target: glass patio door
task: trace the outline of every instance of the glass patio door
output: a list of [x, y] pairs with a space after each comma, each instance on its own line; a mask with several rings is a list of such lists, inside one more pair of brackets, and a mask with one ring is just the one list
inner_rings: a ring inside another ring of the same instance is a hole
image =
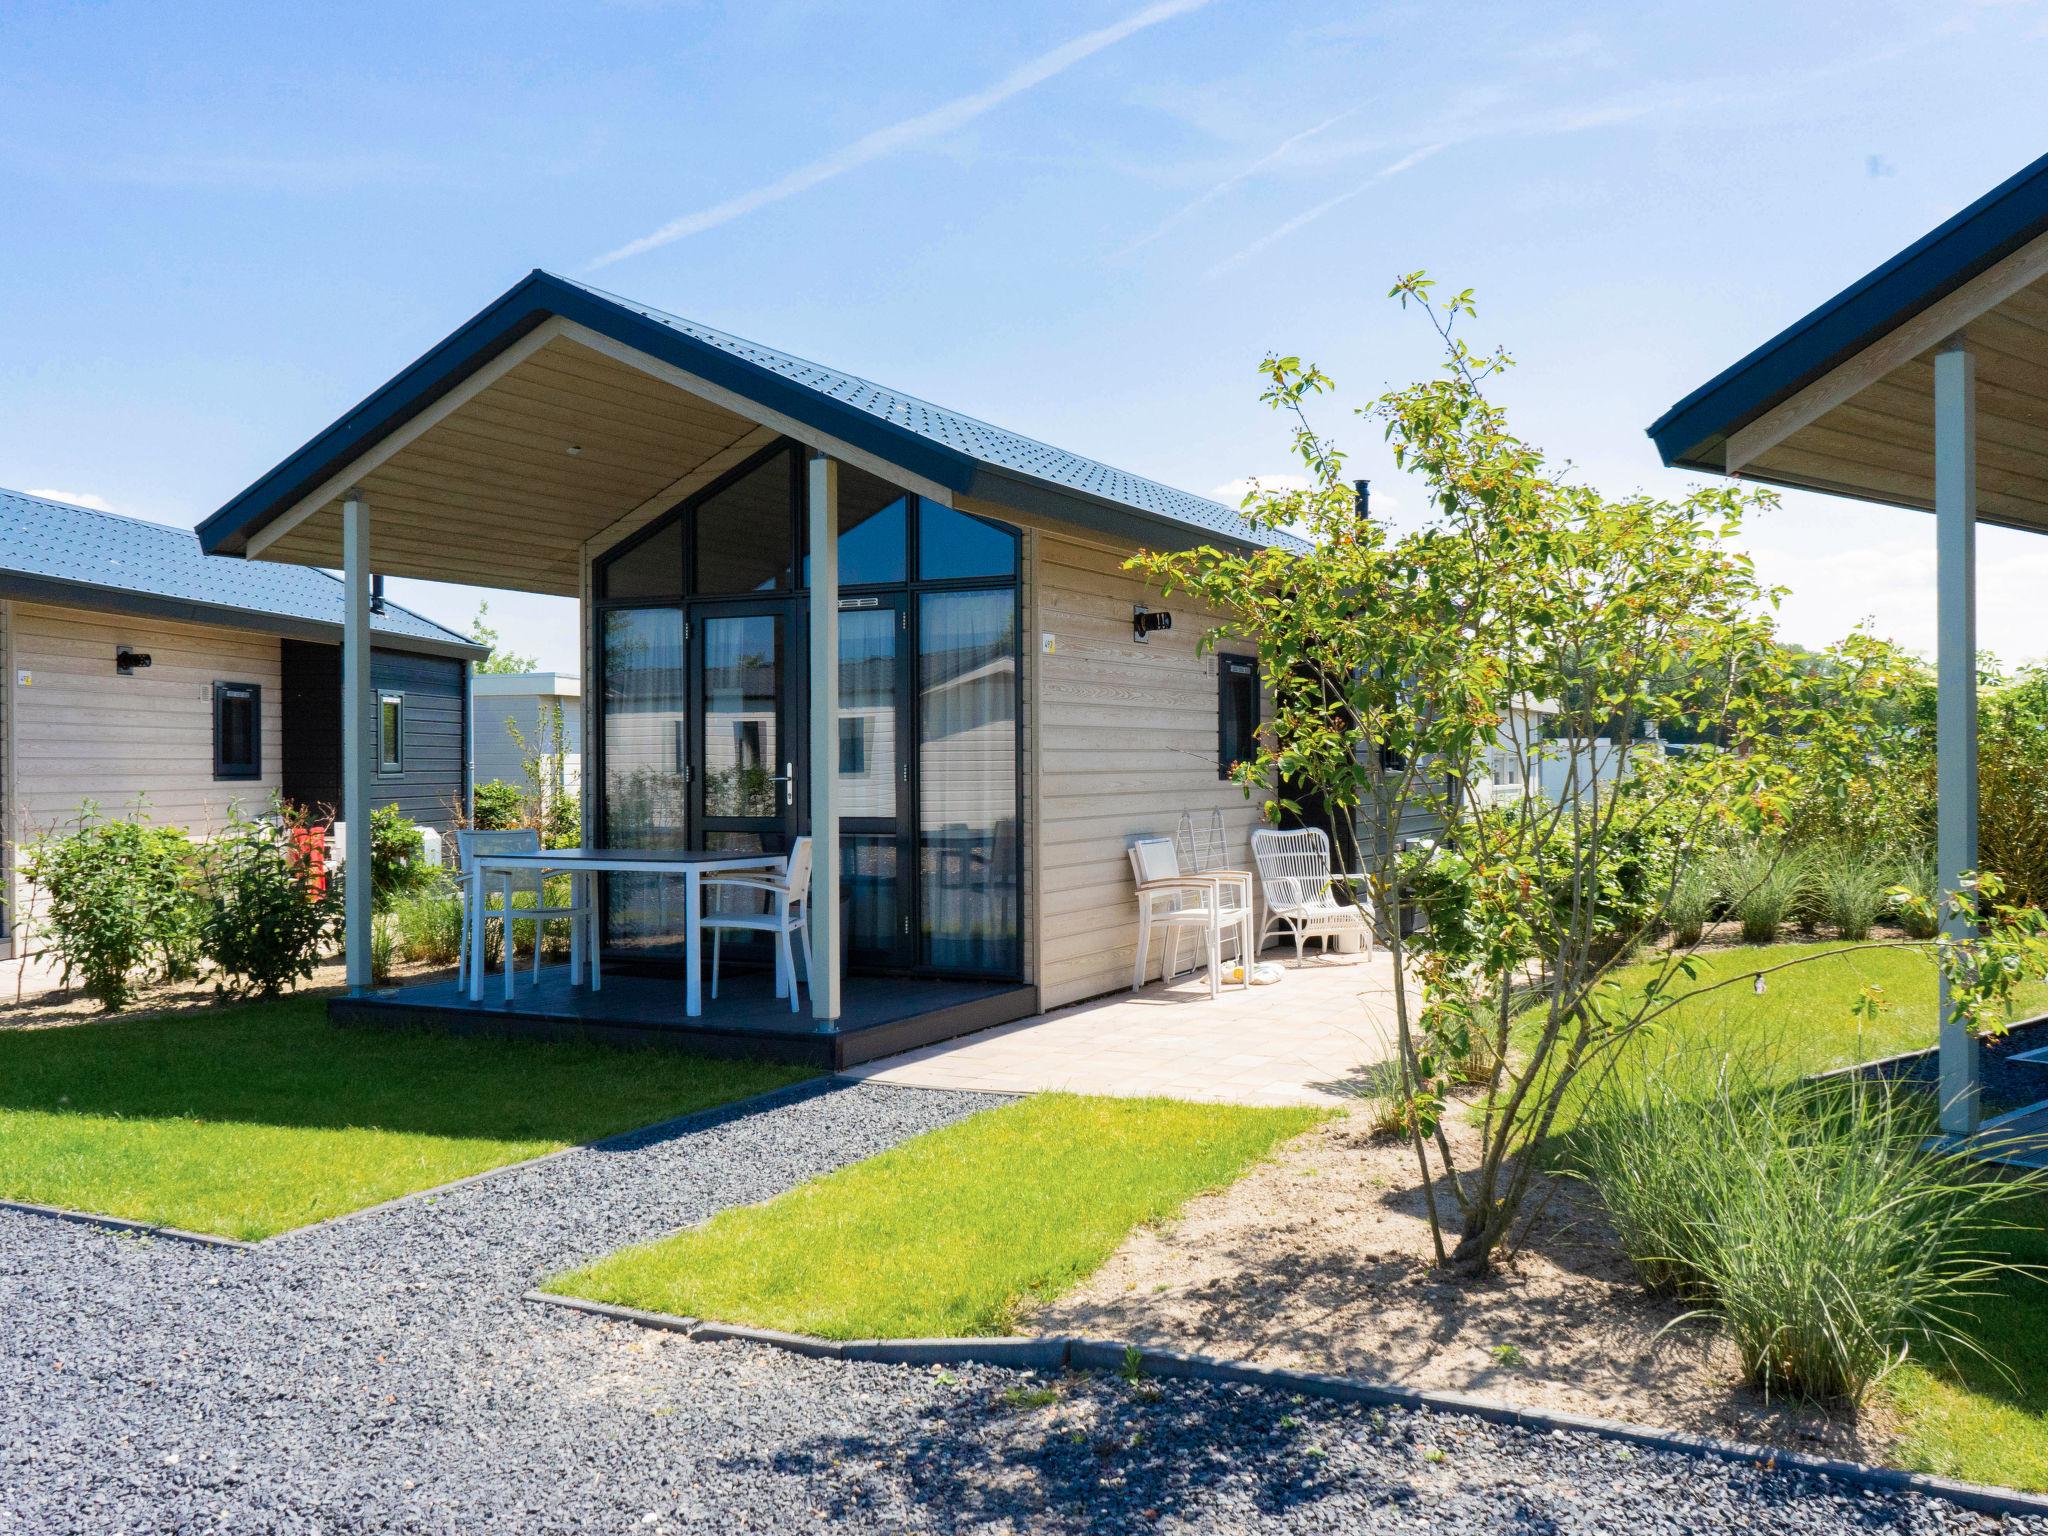
[[[704, 847], [739, 852], [786, 852], [796, 825], [800, 765], [786, 715], [790, 693], [787, 645], [790, 620], [786, 603], [756, 605], [691, 605], [690, 611], [695, 654], [693, 770], [696, 823]], [[729, 932], [723, 941], [727, 958], [766, 961], [771, 947], [755, 935]], [[754, 893], [730, 892], [713, 897], [714, 909], [761, 910], [766, 897]]]
[[907, 724], [908, 679], [907, 599], [899, 594], [843, 599], [839, 616], [839, 672], [835, 747], [842, 857], [842, 885], [849, 898], [844, 942], [852, 964], [875, 969], [906, 969], [917, 961], [913, 923], [910, 758], [905, 746], [913, 738]]

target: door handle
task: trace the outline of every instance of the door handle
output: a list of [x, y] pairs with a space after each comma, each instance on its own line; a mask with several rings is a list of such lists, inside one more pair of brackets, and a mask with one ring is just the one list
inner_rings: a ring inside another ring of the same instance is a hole
[[784, 775], [770, 776], [769, 783], [782, 783], [785, 787], [785, 801], [786, 805], [794, 806], [794, 780], [793, 763], [786, 762]]

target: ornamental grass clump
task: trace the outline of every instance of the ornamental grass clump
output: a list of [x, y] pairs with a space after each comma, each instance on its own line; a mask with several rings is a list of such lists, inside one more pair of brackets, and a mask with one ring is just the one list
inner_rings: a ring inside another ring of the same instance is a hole
[[1664, 914], [1672, 927], [1674, 943], [1679, 947], [1688, 948], [1699, 943], [1713, 914], [1718, 895], [1712, 871], [1705, 863], [1695, 860], [1684, 864], [1676, 874]]
[[389, 912], [397, 954], [406, 961], [436, 965], [454, 964], [459, 956], [463, 923], [461, 900], [443, 881], [438, 881], [424, 891], [395, 900]]
[[1808, 884], [1806, 859], [1777, 840], [1760, 838], [1725, 849], [1720, 859], [1719, 882], [1722, 899], [1739, 923], [1742, 943], [1754, 945], [1771, 944], [1797, 907]]
[[1873, 1385], [1913, 1354], [1944, 1360], [1979, 1350], [1970, 1332], [1973, 1302], [2013, 1270], [2001, 1236], [2016, 1225], [2007, 1214], [2015, 1201], [2040, 1193], [2039, 1179], [1997, 1177], [1973, 1159], [1926, 1149], [1931, 1120], [1923, 1103], [1898, 1099], [1882, 1086], [1859, 1081], [1780, 1088], [1757, 1104], [1767, 1132], [1747, 1147], [1717, 1214], [1717, 1238], [1705, 1250], [1704, 1277], [1717, 1312], [1737, 1346], [1746, 1379], [1766, 1391], [1803, 1399], [1860, 1401]]
[[1711, 1294], [1708, 1279], [1718, 1216], [1734, 1197], [1728, 1183], [1747, 1162], [1744, 1145], [1759, 1137], [1758, 1121], [1746, 1112], [1760, 1087], [1750, 1070], [1729, 1056], [1694, 1050], [1670, 1052], [1652, 1068], [1614, 1073], [1571, 1137], [1565, 1167], [1598, 1189], [1621, 1246], [1644, 1286], [1654, 1294], [1702, 1299]]
[[1818, 905], [1841, 940], [1855, 942], [1867, 940], [1877, 920], [1886, 910], [1890, 882], [1886, 869], [1860, 851], [1844, 848], [1833, 850], [1816, 868], [1813, 882]]
[[1769, 1394], [1807, 1400], [1856, 1402], [1909, 1356], [1945, 1360], [1980, 1351], [1971, 1334], [1973, 1302], [2018, 1269], [2003, 1252], [2014, 1205], [2042, 1193], [2037, 1175], [1997, 1176], [1973, 1159], [1927, 1150], [1928, 1106], [1865, 1080], [1784, 1083], [1751, 1058], [1724, 1058], [1710, 1069], [1675, 1058], [1652, 1071], [1619, 1075], [1574, 1139], [1573, 1162], [1602, 1194], [1623, 1247], [1648, 1288], [1686, 1297], [1722, 1324], [1736, 1346], [1746, 1380]]

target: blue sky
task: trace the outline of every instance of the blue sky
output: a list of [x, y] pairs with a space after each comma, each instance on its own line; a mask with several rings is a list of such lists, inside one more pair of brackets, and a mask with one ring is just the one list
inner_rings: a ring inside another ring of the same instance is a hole
[[[2048, 147], [2048, 5], [1946, 3], [1683, 7], [1078, 0], [998, 6], [625, 0], [612, 4], [46, 5], [0, 5], [0, 485], [71, 496], [164, 522], [195, 523], [532, 267], [543, 265], [1204, 493], [1288, 468], [1280, 425], [1256, 405], [1255, 361], [1269, 348], [1317, 357], [1344, 387], [1327, 416], [1394, 517], [1412, 503], [1368, 426], [1343, 413], [1433, 365], [1428, 336], [1381, 298], [1394, 272], [1419, 267], [1480, 291], [1482, 330], [1522, 360], [1503, 394], [1521, 431], [1613, 491], [1683, 484], [1659, 468], [1642, 428], [1678, 396]], [[1910, 645], [1932, 644], [1932, 527], [1924, 516], [1798, 496], [1748, 536], [1766, 577], [1789, 586], [1787, 634], [1820, 643], [1865, 616]], [[2011, 659], [2048, 652], [2033, 618], [2048, 571], [2048, 540], [1987, 530], [1981, 552], [1984, 641]], [[492, 609], [516, 647], [573, 666], [569, 605], [504, 594]], [[404, 599], [461, 626], [475, 592], [405, 582]]]

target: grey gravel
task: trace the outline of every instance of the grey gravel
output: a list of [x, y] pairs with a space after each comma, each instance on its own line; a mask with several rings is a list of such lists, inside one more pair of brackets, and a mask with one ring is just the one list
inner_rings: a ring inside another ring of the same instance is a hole
[[1250, 1388], [1074, 1376], [1051, 1404], [1023, 1395], [1044, 1379], [986, 1368], [919, 1369], [810, 1360], [747, 1344], [703, 1344], [516, 1300], [539, 1277], [631, 1241], [642, 1241], [989, 1106], [987, 1097], [835, 1084], [795, 1090], [621, 1147], [578, 1152], [240, 1253], [130, 1237], [0, 1210], [0, 1532], [669, 1532], [685, 1530], [1086, 1531], [1784, 1532], [2048, 1530], [2048, 1521], [1999, 1522], [1926, 1498], [1871, 1494], [1820, 1480], [1441, 1416], [1364, 1410]]

